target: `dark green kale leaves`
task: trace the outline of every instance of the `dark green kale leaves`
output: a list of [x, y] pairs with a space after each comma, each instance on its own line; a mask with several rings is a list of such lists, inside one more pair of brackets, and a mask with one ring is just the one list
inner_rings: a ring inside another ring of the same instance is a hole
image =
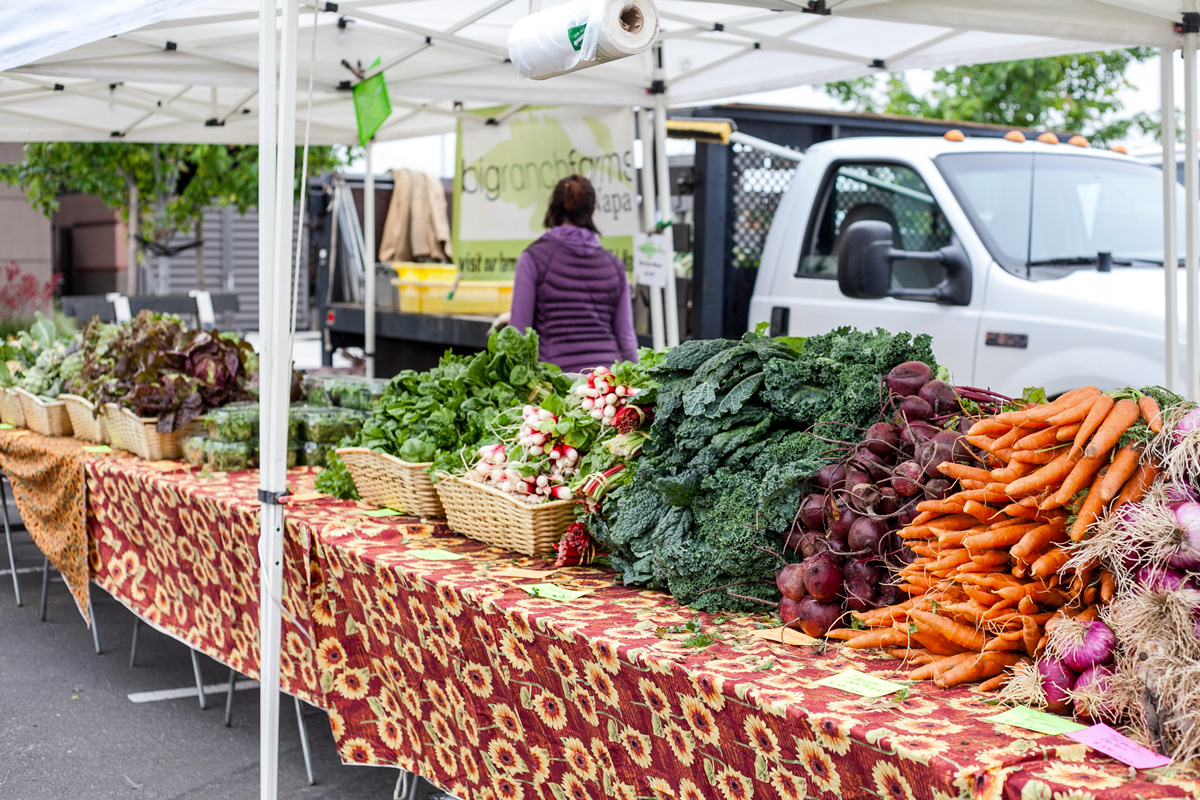
[[856, 431], [876, 421], [882, 400], [881, 379], [895, 365], [912, 359], [934, 364], [929, 337], [842, 328], [803, 340], [772, 339], [750, 332], [739, 340], [687, 341], [671, 352], [653, 372], [660, 383], [651, 435], [631, 481], [608, 495], [600, 512], [589, 524], [625, 583], [665, 587], [681, 602], [706, 610], [753, 610], [762, 607], [745, 597], [777, 599], [772, 573], [781, 565], [771, 551], [781, 550], [780, 534], [791, 526], [810, 475], [836, 457], [830, 442], [858, 438]]

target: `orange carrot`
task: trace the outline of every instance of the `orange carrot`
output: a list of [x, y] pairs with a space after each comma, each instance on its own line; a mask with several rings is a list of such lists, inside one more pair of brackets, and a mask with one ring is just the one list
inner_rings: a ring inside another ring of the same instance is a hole
[[850, 640], [862, 635], [865, 631], [849, 628], [836, 628], [829, 631], [825, 634], [826, 638], [838, 640]]
[[1097, 394], [1088, 396], [1065, 410], [1046, 419], [1050, 424], [1059, 426], [1083, 422], [1092, 407], [1101, 395]]
[[963, 504], [959, 503], [955, 503], [947, 500], [925, 500], [917, 505], [918, 512], [931, 512], [945, 514], [950, 514], [959, 513], [964, 511]]
[[1008, 432], [994, 440], [993, 445], [993, 451], [1013, 447], [1017, 441], [1034, 432], [1043, 426], [1039, 425], [1027, 427], [1023, 426], [1018, 426], [1011, 428]]
[[1014, 448], [1017, 450], [1036, 450], [1057, 445], [1059, 442], [1059, 435], [1062, 429], [1060, 428], [1047, 428], [1030, 433], [1014, 442]]
[[949, 642], [966, 650], [977, 652], [981, 651], [986, 641], [986, 636], [981, 632], [957, 622], [943, 618], [933, 613], [912, 609], [908, 613], [909, 618], [915, 622], [920, 630], [927, 630], [937, 634]]
[[999, 422], [992, 418], [985, 418], [974, 423], [967, 432], [968, 435], [975, 436], [986, 436], [993, 437], [1001, 435], [1009, 430], [1012, 426], [1003, 422]]
[[952, 462], [944, 462], [938, 466], [938, 471], [950, 479], [965, 480], [977, 480], [987, 483], [991, 482], [991, 476], [989, 471]]
[[1158, 466], [1150, 461], [1143, 461], [1135, 473], [1125, 484], [1112, 503], [1112, 509], [1117, 508], [1126, 503], [1140, 501], [1158, 476], [1159, 470]]
[[855, 649], [860, 649], [890, 647], [906, 645], [910, 638], [903, 633], [890, 628], [885, 628], [861, 633], [857, 636], [846, 641], [846, 645]]
[[1026, 477], [1016, 479], [1008, 485], [1008, 492], [1010, 497], [1016, 498], [1035, 493], [1049, 486], [1059, 483], [1069, 474], [1079, 461], [1079, 456], [1068, 451], [1062, 453], [1049, 463]]
[[1116, 401], [1109, 395], [1100, 395], [1090, 409], [1073, 441], [1073, 450], [1082, 451], [1091, 437], [1095, 433], [1112, 409]]
[[1056, 447], [1039, 450], [1014, 450], [1012, 457], [1013, 461], [1040, 465], [1047, 464], [1060, 454], [1068, 444], [1064, 443]]
[[1087, 397], [1093, 397], [1101, 392], [1097, 387], [1091, 386], [1068, 391], [1050, 403], [1029, 406], [1019, 411], [1009, 412], [1004, 412], [991, 418], [994, 422], [1015, 425], [1030, 421], [1041, 421], [1048, 420], [1059, 412], [1070, 408]]
[[1061, 442], [1069, 442], [1073, 441], [1083, 423], [1076, 423], [1057, 428], [1057, 439]]
[[936, 681], [939, 686], [946, 688], [969, 682], [981, 681], [1001, 674], [1007, 667], [1015, 664], [1023, 658], [1020, 654], [1012, 652], [993, 652], [981, 653], [977, 658], [960, 663], [941, 675], [941, 679]]
[[1017, 461], [1013, 462], [1002, 468], [992, 469], [990, 473], [993, 480], [1002, 483], [1007, 484], [1031, 474], [1038, 466], [1030, 463]]
[[993, 550], [986, 550], [971, 555], [971, 561], [977, 564], [990, 566], [1001, 565], [1007, 565], [1009, 560], [1009, 556], [1007, 552], [1002, 550], [995, 549]]
[[1034, 576], [1041, 578], [1047, 578], [1059, 571], [1069, 558], [1069, 554], [1061, 548], [1056, 547], [1048, 551], [1037, 560], [1032, 566], [1031, 571]]
[[958, 654], [935, 660], [909, 673], [909, 680], [925, 680], [933, 678], [939, 671], [949, 669], [973, 657], [976, 654], [968, 653]]
[[927, 571], [932, 571], [951, 568], [964, 564], [971, 560], [971, 555], [967, 550], [961, 549], [945, 554], [937, 561], [924, 566]]
[[1141, 414], [1152, 432], [1158, 434], [1162, 429], [1161, 412], [1157, 400], [1149, 395], [1143, 395], [1137, 402]]
[[1085, 457], [1097, 457], [1114, 447], [1126, 430], [1136, 422], [1140, 415], [1140, 409], [1133, 400], [1123, 399], [1116, 403], [1100, 427], [1092, 438], [1085, 451]]
[[1012, 557], [1022, 561], [1029, 562], [1029, 556], [1042, 553], [1049, 545], [1066, 541], [1067, 537], [1062, 527], [1051, 524], [1045, 524], [1028, 531], [1023, 536], [1021, 540], [1014, 545], [1010, 551]]
[[1105, 477], [1099, 487], [1099, 493], [1103, 502], [1107, 503], [1116, 497], [1124, 485], [1134, 474], [1137, 470], [1140, 456], [1140, 449], [1131, 443], [1123, 447], [1116, 453]]
[[1108, 462], [1108, 450], [1095, 457], [1086, 457], [1080, 460], [1063, 480], [1058, 492], [1039, 507], [1044, 510], [1062, 506], [1068, 504], [1081, 490], [1092, 482], [1096, 475]]
[[996, 691], [1004, 687], [1011, 679], [1011, 675], [1007, 673], [1001, 673], [979, 684], [979, 690], [982, 692], [989, 692]]
[[929, 522], [929, 527], [944, 531], [952, 531], [963, 530], [978, 526], [979, 522], [976, 518], [963, 514], [952, 514], [939, 517]]
[[990, 529], [964, 538], [962, 543], [965, 547], [977, 549], [984, 548], [995, 548], [1010, 547], [1020, 542], [1029, 530], [1038, 527], [1036, 523], [1026, 523], [1017, 525], [1009, 525], [996, 529]]
[[932, 654], [942, 656], [953, 655], [961, 652], [962, 648], [954, 645], [943, 638], [930, 631], [918, 629], [916, 632], [911, 632], [912, 639], [921, 644]]
[[1106, 468], [1098, 474], [1078, 512], [1075, 520], [1068, 534], [1072, 541], [1079, 541], [1083, 539], [1088, 529], [1096, 520], [1103, 509], [1105, 502], [1100, 488], [1106, 479]]
[[1100, 599], [1102, 603], [1106, 604], [1110, 603], [1115, 593], [1115, 578], [1113, 573], [1107, 569], [1101, 572], [1100, 587]]
[[984, 522], [991, 522], [996, 520], [1001, 514], [1000, 510], [980, 502], [973, 500], [967, 500], [962, 507], [962, 511], [975, 517]]

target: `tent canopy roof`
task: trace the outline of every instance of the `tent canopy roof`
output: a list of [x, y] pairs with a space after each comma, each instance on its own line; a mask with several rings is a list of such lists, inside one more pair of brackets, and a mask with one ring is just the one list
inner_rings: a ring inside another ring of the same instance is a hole
[[[756, 92], [856, 77], [876, 72], [1033, 57], [1141, 44], [1173, 46], [1178, 38], [1171, 25], [1181, 18], [1180, 0], [1007, 0], [1003, 4], [954, 0], [827, 0], [830, 14], [795, 13], [814, 5], [807, 0], [748, 0], [729, 4], [697, 0], [659, 0], [668, 99], [672, 106], [708, 102]], [[161, 19], [115, 34], [96, 26], [103, 38], [80, 45], [78, 31], [95, 12], [95, 0], [10, 0], [8, 11], [0, 10], [0, 54], [31, 52], [7, 41], [5, 16], [36, 6], [44, 17], [74, 20], [61, 41], [71, 49], [54, 53], [51, 32], [42, 32], [43, 57], [18, 64], [0, 57], [0, 141], [85, 140], [252, 142], [257, 138], [257, 0], [156, 0]], [[316, 28], [312, 140], [317, 143], [354, 143], [357, 134], [348, 82], [356, 80], [342, 60], [368, 68], [378, 57], [391, 89], [394, 113], [377, 136], [381, 141], [452, 130], [462, 109], [511, 104], [638, 105], [644, 103], [653, 72], [650, 53], [542, 82], [522, 81], [507, 60], [506, 39], [512, 24], [529, 10], [527, 0], [348, 0], [327, 12], [324, 1], [302, 4], [299, 44], [299, 118], [302, 122], [314, 24]]]

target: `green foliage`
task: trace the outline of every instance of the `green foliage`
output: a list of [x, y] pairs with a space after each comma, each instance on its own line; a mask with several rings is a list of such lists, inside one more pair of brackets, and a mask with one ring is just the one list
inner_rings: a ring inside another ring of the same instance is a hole
[[156, 428], [160, 433], [172, 433], [208, 410], [232, 402], [250, 399], [257, 359], [250, 344], [237, 337], [213, 331], [189, 331], [177, 316], [143, 311], [123, 325], [108, 325], [95, 318], [82, 331], [82, 360], [67, 390], [100, 405], [111, 402], [127, 408], [140, 417], [158, 417]]
[[[137, 186], [139, 208], [135, 210], [144, 239], [167, 242], [177, 231], [192, 229], [208, 207], [233, 205], [242, 213], [257, 203], [258, 148], [203, 144], [81, 143], [26, 143], [23, 162], [0, 165], [0, 182], [21, 187], [32, 206], [49, 216], [58, 207], [57, 196], [62, 193], [77, 192], [98, 196], [108, 208], [118, 211], [126, 221], [130, 219], [130, 186]], [[309, 175], [327, 171], [348, 162], [346, 150], [315, 146], [309, 150]], [[298, 150], [296, 162], [298, 171], [301, 159]]]
[[[378, 405], [355, 438], [343, 446], [363, 446], [414, 463], [432, 462], [431, 471], [464, 472], [475, 460], [475, 453], [482, 445], [499, 441], [501, 416], [528, 403], [538, 403], [569, 390], [570, 382], [555, 366], [538, 362], [538, 337], [532, 332], [525, 336], [510, 327], [490, 335], [486, 351], [468, 356], [444, 355], [436, 368], [423, 372], [406, 370], [393, 377]], [[320, 476], [317, 489], [336, 496], [349, 497], [352, 484], [336, 465]]]
[[876, 420], [882, 399], [881, 377], [895, 365], [912, 359], [933, 363], [929, 337], [840, 329], [804, 340], [778, 341], [750, 332], [738, 340], [687, 341], [673, 350], [651, 374], [660, 381], [651, 437], [627, 482], [608, 493], [600, 513], [589, 520], [591, 530], [625, 583], [667, 588], [679, 601], [704, 610], [752, 610], [760, 607], [752, 601], [730, 597], [724, 586], [736, 594], [770, 600], [777, 596], [772, 577], [779, 564], [780, 534], [792, 526], [807, 481], [816, 470], [833, 459], [827, 439], [844, 440]]
[[0, 340], [0, 386], [21, 388], [43, 398], [54, 399], [62, 392], [64, 380], [76, 366], [74, 360], [67, 365], [67, 375], [63, 375], [63, 367], [71, 352], [78, 347], [71, 335], [64, 334], [53, 319], [45, 317], [40, 311], [35, 313], [34, 321], [25, 329], [17, 331], [11, 339]]
[[942, 68], [935, 71], [933, 87], [926, 96], [917, 96], [904, 75], [895, 73], [826, 84], [827, 93], [854, 106], [858, 111], [995, 124], [1027, 128], [1050, 128], [1080, 132], [1103, 146], [1118, 141], [1136, 130], [1157, 135], [1158, 122], [1145, 113], [1123, 118], [1118, 116], [1124, 107], [1117, 94], [1123, 88], [1134, 88], [1124, 76], [1130, 63], [1144, 61], [1155, 52], [1146, 47], [1016, 61]]

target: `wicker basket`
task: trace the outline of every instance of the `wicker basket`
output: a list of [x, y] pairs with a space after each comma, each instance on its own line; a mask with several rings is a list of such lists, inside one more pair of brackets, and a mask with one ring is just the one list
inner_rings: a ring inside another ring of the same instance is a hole
[[383, 508], [391, 508], [424, 518], [444, 518], [446, 514], [427, 470], [432, 462], [422, 463], [406, 462], [388, 454], [378, 453], [366, 448], [343, 448], [336, 451], [346, 464], [361, 498], [366, 501]]
[[25, 427], [24, 413], [18, 395], [15, 394], [14, 390], [0, 387], [0, 422], [18, 427]]
[[158, 418], [140, 418], [127, 409], [118, 407], [107, 403], [101, 412], [112, 445], [116, 448], [129, 451], [143, 459], [152, 461], [180, 459], [182, 455], [182, 439], [203, 431], [203, 423], [194, 420], [175, 432], [168, 434], [159, 433], [154, 429]]
[[559, 541], [575, 518], [576, 500], [554, 501], [533, 505], [522, 502], [495, 488], [462, 478], [441, 474], [435, 488], [445, 509], [450, 528], [461, 535], [529, 556], [553, 555]]
[[109, 440], [103, 416], [96, 413], [96, 406], [91, 402], [80, 396], [69, 394], [60, 394], [58, 399], [64, 402], [76, 437], [99, 444], [107, 444]]
[[72, 423], [64, 402], [58, 400], [47, 402], [23, 389], [17, 388], [12, 390], [19, 399], [26, 425], [30, 430], [46, 436], [63, 437], [70, 437], [73, 433]]

